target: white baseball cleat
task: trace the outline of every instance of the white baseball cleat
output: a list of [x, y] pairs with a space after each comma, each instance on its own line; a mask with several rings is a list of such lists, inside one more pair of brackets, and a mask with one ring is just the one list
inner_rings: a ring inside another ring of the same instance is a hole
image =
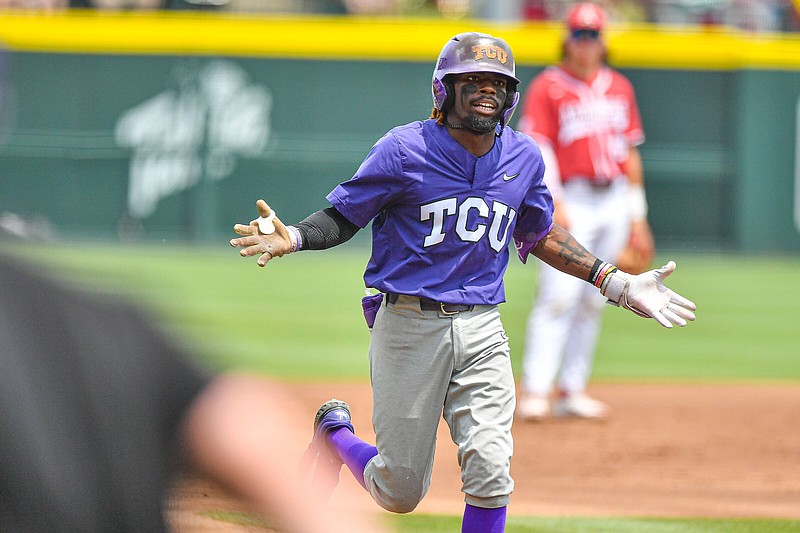
[[554, 403], [552, 412], [555, 417], [570, 417], [599, 419], [604, 418], [608, 415], [609, 410], [607, 405], [582, 393], [575, 393], [560, 398]]
[[534, 421], [539, 421], [543, 419], [549, 414], [550, 410], [549, 402], [546, 397], [528, 393], [524, 393], [517, 405], [516, 410], [517, 417], [523, 420]]

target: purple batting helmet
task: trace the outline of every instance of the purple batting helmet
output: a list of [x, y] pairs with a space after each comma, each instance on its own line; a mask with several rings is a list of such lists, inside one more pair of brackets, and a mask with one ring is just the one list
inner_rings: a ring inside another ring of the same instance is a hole
[[517, 89], [519, 81], [516, 77], [514, 57], [506, 41], [488, 34], [473, 32], [457, 34], [447, 42], [438, 56], [432, 79], [432, 91], [434, 107], [441, 111], [451, 106], [453, 97], [453, 84], [447, 80], [448, 75], [472, 72], [491, 72], [506, 76], [509, 80], [508, 89], [501, 125], [505, 126], [512, 115], [519, 100]]

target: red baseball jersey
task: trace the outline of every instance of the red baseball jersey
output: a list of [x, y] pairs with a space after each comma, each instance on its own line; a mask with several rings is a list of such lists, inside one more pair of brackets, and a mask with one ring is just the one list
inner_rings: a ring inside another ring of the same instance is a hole
[[553, 147], [558, 161], [562, 182], [579, 177], [605, 182], [624, 175], [621, 165], [627, 157], [629, 147], [644, 143], [644, 134], [633, 88], [628, 79], [610, 67], [603, 67], [589, 83], [576, 78], [560, 66], [550, 66], [536, 77], [526, 95], [518, 129], [531, 136], [538, 142], [547, 142]]

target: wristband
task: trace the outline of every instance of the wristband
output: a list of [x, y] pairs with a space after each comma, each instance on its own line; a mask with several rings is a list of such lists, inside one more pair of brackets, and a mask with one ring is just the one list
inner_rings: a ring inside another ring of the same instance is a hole
[[299, 231], [296, 227], [290, 225], [286, 227], [290, 235], [291, 247], [289, 253], [298, 251], [302, 249], [302, 239], [301, 235]]
[[591, 270], [590, 275], [587, 281], [591, 283], [599, 289], [608, 275], [618, 270], [617, 267], [610, 263], [604, 262], [597, 258]]
[[627, 194], [630, 214], [632, 220], [641, 220], [647, 218], [648, 206], [643, 185], [639, 183], [634, 184], [629, 184], [629, 186]]

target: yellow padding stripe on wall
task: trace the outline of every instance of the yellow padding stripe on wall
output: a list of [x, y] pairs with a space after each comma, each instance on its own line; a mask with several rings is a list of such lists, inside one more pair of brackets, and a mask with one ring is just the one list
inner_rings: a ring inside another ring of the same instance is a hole
[[[379, 60], [432, 62], [448, 38], [463, 31], [484, 31], [504, 38], [513, 48], [518, 65], [543, 65], [557, 61], [560, 52], [561, 25], [550, 23], [495, 24], [474, 20], [450, 21], [426, 19], [388, 19], [349, 17], [274, 17], [228, 14], [157, 12], [112, 13], [91, 11], [52, 13], [0, 12], [0, 43], [13, 50], [52, 53], [197, 55], [240, 56], [304, 59]], [[645, 68], [724, 70], [742, 68], [800, 70], [800, 36], [784, 35], [755, 36], [733, 31], [692, 29], [666, 30], [648, 25], [612, 27], [608, 36], [611, 59], [615, 66]]]

